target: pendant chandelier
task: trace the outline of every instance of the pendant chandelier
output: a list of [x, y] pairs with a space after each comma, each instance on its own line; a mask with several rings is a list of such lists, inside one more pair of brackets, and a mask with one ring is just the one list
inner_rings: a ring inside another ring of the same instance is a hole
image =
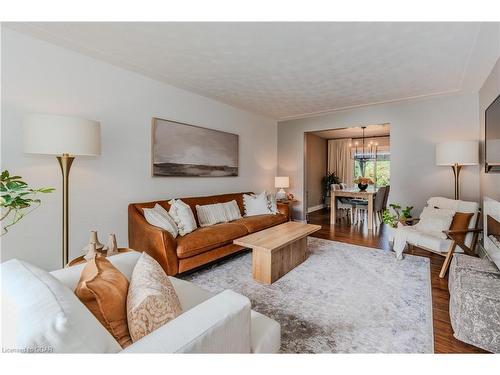
[[375, 160], [377, 156], [378, 146], [378, 142], [370, 141], [366, 144], [365, 133], [366, 126], [361, 126], [362, 132], [361, 142], [356, 140], [354, 143], [350, 143], [349, 146], [351, 149], [351, 151], [354, 146], [354, 152], [351, 152], [351, 158], [363, 162], [371, 160]]

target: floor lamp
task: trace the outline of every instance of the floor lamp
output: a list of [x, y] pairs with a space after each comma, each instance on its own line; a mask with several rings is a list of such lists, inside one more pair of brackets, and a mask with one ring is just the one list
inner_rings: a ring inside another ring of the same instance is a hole
[[449, 141], [437, 144], [436, 149], [436, 165], [441, 166], [451, 166], [454, 174], [455, 196], [455, 200], [460, 199], [460, 193], [459, 178], [462, 166], [478, 165], [479, 154], [478, 141]]
[[76, 155], [91, 156], [100, 155], [100, 123], [98, 122], [75, 117], [58, 115], [40, 114], [31, 114], [24, 117], [24, 151], [27, 153], [57, 155], [62, 174], [62, 197], [63, 201], [62, 222], [62, 262], [63, 268], [68, 263], [69, 251], [69, 171]]

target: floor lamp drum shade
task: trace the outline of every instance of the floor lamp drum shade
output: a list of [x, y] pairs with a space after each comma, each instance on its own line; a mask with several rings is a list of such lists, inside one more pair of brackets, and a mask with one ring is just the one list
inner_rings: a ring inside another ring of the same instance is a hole
[[477, 141], [451, 141], [447, 142], [444, 142], [437, 144], [436, 151], [436, 165], [441, 166], [452, 166], [456, 164], [463, 166], [468, 165], [477, 165], [479, 161], [479, 150]]
[[67, 154], [72, 155], [84, 155], [91, 156], [100, 154], [101, 145], [100, 140], [100, 123], [95, 121], [88, 120], [76, 117], [58, 115], [40, 114], [31, 114], [24, 117], [24, 151], [28, 153], [59, 155]]
[[101, 147], [100, 134], [100, 123], [98, 122], [70, 116], [43, 114], [30, 114], [25, 116], [24, 121], [24, 151], [27, 153], [56, 155], [62, 172], [62, 262], [63, 268], [68, 262], [69, 258], [69, 171], [76, 155], [89, 156], [99, 155]]
[[455, 182], [455, 198], [456, 200], [460, 199], [459, 177], [462, 166], [468, 166], [477, 165], [479, 162], [479, 146], [477, 141], [449, 141], [437, 144], [436, 149], [436, 165], [441, 166], [451, 166], [453, 170]]

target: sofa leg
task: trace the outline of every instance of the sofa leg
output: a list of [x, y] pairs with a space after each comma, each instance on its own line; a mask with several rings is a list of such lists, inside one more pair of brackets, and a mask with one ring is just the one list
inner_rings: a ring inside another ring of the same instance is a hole
[[451, 260], [453, 256], [454, 250], [455, 252], [456, 243], [455, 241], [451, 241], [453, 242], [451, 243], [447, 254], [439, 275], [440, 278], [444, 278], [449, 267]]

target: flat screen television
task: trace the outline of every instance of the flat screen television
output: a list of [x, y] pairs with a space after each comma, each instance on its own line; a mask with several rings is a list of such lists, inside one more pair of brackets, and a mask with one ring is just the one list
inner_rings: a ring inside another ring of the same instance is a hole
[[500, 173], [500, 94], [490, 105], [485, 112], [485, 173]]

